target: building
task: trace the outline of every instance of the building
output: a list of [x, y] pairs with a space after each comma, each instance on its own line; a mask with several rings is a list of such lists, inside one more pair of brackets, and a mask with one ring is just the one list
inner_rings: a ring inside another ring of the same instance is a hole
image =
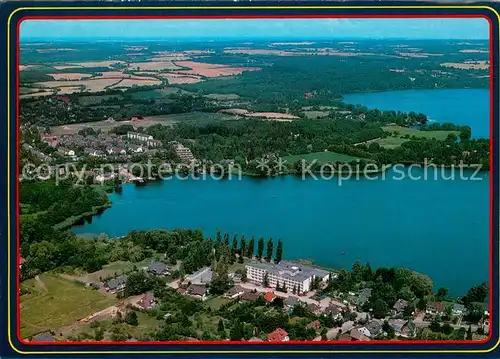
[[320, 322], [318, 320], [314, 320], [316, 321], [313, 321], [308, 324], [307, 324], [305, 328], [307, 329], [312, 328], [316, 330], [318, 330], [321, 326]]
[[133, 144], [129, 144], [128, 147], [129, 151], [133, 153], [140, 153], [144, 152], [144, 148], [140, 145]]
[[463, 304], [455, 303], [454, 302], [452, 309], [452, 314], [459, 316], [463, 315], [465, 311], [465, 306]]
[[126, 155], [126, 150], [120, 147], [111, 147], [107, 149], [107, 153], [110, 155]]
[[245, 293], [245, 289], [239, 286], [235, 286], [231, 288], [224, 294], [224, 297], [230, 299], [234, 299], [239, 297]]
[[358, 329], [352, 329], [350, 332], [350, 336], [353, 342], [354, 341], [367, 341], [371, 339], [365, 335]]
[[268, 341], [289, 341], [288, 333], [284, 330], [282, 328], [278, 328], [272, 332], [268, 334]]
[[157, 276], [164, 276], [169, 274], [168, 268], [164, 263], [158, 262], [156, 262], [149, 265], [148, 270], [148, 272]]
[[382, 326], [380, 322], [374, 320], [370, 322], [366, 325], [363, 327], [358, 329], [364, 334], [364, 335], [371, 338], [375, 337], [380, 333], [382, 332]]
[[126, 283], [128, 276], [124, 275], [114, 278], [113, 278], [105, 282], [104, 285], [105, 290], [111, 293], [116, 293], [124, 290], [126, 285]]
[[31, 341], [34, 342], [56, 342], [56, 340], [54, 336], [51, 333], [47, 332], [46, 333], [42, 333], [34, 336]]
[[444, 312], [445, 307], [443, 302], [428, 302], [426, 306], [426, 313], [429, 314], [443, 314]]
[[137, 303], [137, 307], [138, 306], [143, 309], [152, 309], [156, 304], [156, 300], [153, 294], [151, 293], [145, 293]]
[[288, 296], [284, 301], [284, 305], [289, 308], [291, 308], [295, 307], [295, 306], [300, 304], [298, 297], [292, 296]]
[[364, 289], [360, 291], [356, 300], [356, 305], [359, 307], [363, 306], [369, 300], [371, 296], [371, 292], [372, 292], [371, 288], [364, 288]]
[[282, 288], [292, 289], [295, 288], [298, 293], [305, 293], [310, 291], [312, 282], [316, 277], [320, 278], [323, 282], [327, 282], [330, 276], [330, 272], [314, 267], [287, 261], [282, 261], [277, 264], [255, 262], [251, 263], [246, 266], [247, 276], [247, 280], [256, 284], [262, 285], [266, 275], [270, 287], [275, 287], [278, 285]]
[[277, 296], [272, 292], [267, 292], [264, 296], [264, 300], [265, 298], [266, 302], [270, 303], [270, 302], [274, 301], [274, 300]]
[[148, 140], [152, 140], [154, 139], [152, 135], [149, 135], [140, 133], [132, 132], [128, 132], [127, 135], [127, 139], [132, 140], [140, 141], [143, 142], [147, 142]]
[[204, 300], [206, 299], [206, 295], [207, 289], [205, 285], [197, 284], [192, 284], [187, 288], [186, 293], [189, 295], [198, 299]]
[[335, 320], [342, 318], [342, 309], [338, 306], [332, 303], [330, 303], [330, 304], [324, 311], [324, 315], [330, 316]]
[[394, 305], [393, 308], [393, 310], [395, 314], [399, 314], [403, 313], [407, 306], [408, 306], [409, 302], [403, 299], [398, 299]]
[[61, 154], [67, 156], [75, 156], [75, 154], [74, 150], [72, 150], [62, 147], [60, 147], [56, 150]]
[[321, 307], [313, 303], [309, 303], [308, 305], [307, 303], [307, 309], [310, 313], [318, 315], [321, 314], [322, 310]]
[[259, 299], [261, 295], [260, 294], [259, 292], [249, 292], [245, 291], [241, 296], [240, 299], [243, 301], [255, 301]]
[[191, 163], [195, 158], [190, 149], [177, 142], [174, 141], [173, 147], [175, 152], [179, 158], [183, 163]]

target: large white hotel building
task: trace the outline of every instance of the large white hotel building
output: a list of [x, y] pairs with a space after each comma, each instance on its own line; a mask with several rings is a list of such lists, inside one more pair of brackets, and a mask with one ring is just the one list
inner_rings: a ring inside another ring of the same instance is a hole
[[258, 262], [249, 263], [246, 267], [247, 280], [253, 283], [262, 285], [266, 274], [267, 274], [268, 282], [270, 287], [276, 287], [277, 283], [281, 288], [286, 287], [286, 289], [290, 291], [295, 287], [299, 293], [306, 293], [311, 290], [311, 285], [315, 277], [319, 278], [324, 282], [328, 282], [331, 272], [311, 266], [304, 265], [293, 262], [286, 261], [282, 261], [277, 264]]

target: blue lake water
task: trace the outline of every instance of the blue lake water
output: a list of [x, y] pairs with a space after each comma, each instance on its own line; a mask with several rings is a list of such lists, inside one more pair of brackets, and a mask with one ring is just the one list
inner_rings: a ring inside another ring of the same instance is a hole
[[413, 90], [382, 92], [347, 94], [343, 96], [346, 103], [353, 104], [360, 104], [370, 108], [377, 108], [381, 110], [393, 110], [407, 112], [412, 111], [421, 112], [427, 115], [430, 120], [442, 123], [447, 122], [454, 123], [460, 125], [469, 125], [472, 130], [472, 137], [476, 138], [489, 137], [489, 116], [490, 112], [489, 101], [489, 90], [485, 89], [432, 89], [430, 90]]
[[[431, 174], [428, 180], [394, 180], [392, 171], [388, 171], [385, 179], [370, 180], [366, 179], [344, 181], [340, 186], [336, 180], [318, 180], [289, 176], [267, 179], [243, 178], [239, 180], [181, 180], [177, 179], [155, 182], [140, 188], [130, 184], [124, 186], [122, 193], [109, 195], [114, 205], [90, 223], [74, 228], [76, 234], [93, 234], [106, 233], [110, 236], [120, 236], [130, 231], [158, 228], [202, 228], [206, 235], [214, 236], [218, 227], [224, 232], [243, 234], [248, 238], [252, 235], [284, 239], [284, 256], [288, 259], [313, 259], [317, 264], [334, 267], [349, 267], [357, 260], [368, 262], [373, 266], [396, 266], [407, 267], [429, 275], [434, 281], [436, 287], [444, 286], [450, 289], [450, 295], [462, 295], [470, 287], [488, 279], [489, 221], [489, 174], [482, 173], [479, 181], [465, 180], [443, 180], [440, 175], [436, 181]], [[423, 174], [418, 168], [413, 175]]]

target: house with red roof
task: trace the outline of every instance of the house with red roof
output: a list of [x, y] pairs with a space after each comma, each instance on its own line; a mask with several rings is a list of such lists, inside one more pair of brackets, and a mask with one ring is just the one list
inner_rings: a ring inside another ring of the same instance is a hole
[[268, 341], [289, 341], [288, 333], [283, 329], [282, 328], [278, 328], [272, 332], [268, 334]]
[[445, 310], [445, 307], [443, 302], [428, 302], [426, 306], [426, 313], [429, 314], [443, 314]]
[[313, 321], [306, 325], [306, 329], [313, 328], [313, 329], [318, 330], [319, 329], [321, 325], [319, 321], [318, 320], [314, 320], [316, 321]]
[[268, 292], [264, 295], [264, 299], [269, 303], [273, 301], [277, 296], [272, 292]]

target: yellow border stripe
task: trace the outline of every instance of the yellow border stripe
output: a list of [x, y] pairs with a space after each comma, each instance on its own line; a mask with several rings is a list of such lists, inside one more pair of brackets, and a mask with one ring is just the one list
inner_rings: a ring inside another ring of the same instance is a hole
[[[9, 15], [7, 23], [7, 106], [8, 129], [7, 142], [8, 147], [7, 172], [7, 180], [8, 190], [7, 197], [8, 239], [7, 243], [8, 253], [8, 334], [9, 344], [14, 351], [20, 354], [50, 355], [55, 354], [182, 354], [255, 354], [259, 353], [268, 354], [322, 354], [351, 353], [355, 354], [370, 353], [458, 353], [487, 353], [496, 349], [500, 344], [500, 335], [496, 344], [491, 349], [467, 350], [349, 350], [220, 350], [191, 350], [187, 351], [173, 350], [160, 350], [136, 351], [130, 350], [118, 351], [104, 351], [100, 350], [82, 351], [23, 351], [16, 348], [12, 343], [11, 322], [11, 239], [11, 221], [10, 204], [11, 198], [10, 193], [11, 185], [10, 176], [11, 144], [10, 140], [11, 122], [11, 74], [10, 70], [11, 46], [10, 38], [11, 34], [10, 27], [12, 18], [17, 12], [27, 10], [131, 10], [291, 10], [296, 9], [300, 10], [357, 9], [383, 9], [387, 10], [402, 9], [477, 9], [489, 10], [498, 18], [500, 31], [500, 14], [493, 8], [489, 6], [452, 6], [445, 5], [441, 6], [220, 6], [200, 6], [184, 7], [178, 6], [136, 7], [25, 7], [16, 9]], [[395, 19], [399, 16], [395, 14]]]

